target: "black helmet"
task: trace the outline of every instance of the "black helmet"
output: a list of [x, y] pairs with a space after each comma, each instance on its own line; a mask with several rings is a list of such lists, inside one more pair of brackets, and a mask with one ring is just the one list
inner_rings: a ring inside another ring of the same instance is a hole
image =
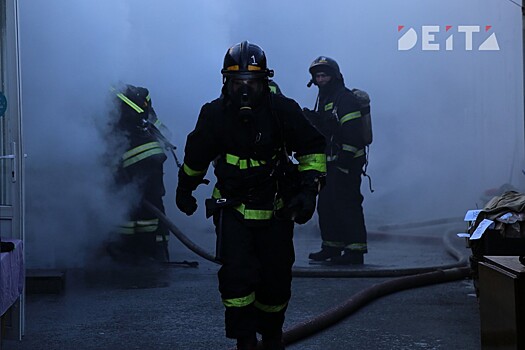
[[312, 76], [312, 80], [311, 82], [315, 84], [315, 74], [318, 72], [325, 72], [331, 75], [338, 80], [343, 80], [343, 77], [340, 71], [339, 66], [335, 60], [331, 58], [324, 56], [320, 56], [314, 60], [309, 67], [309, 71]]
[[267, 67], [266, 55], [260, 46], [248, 42], [248, 41], [244, 41], [229, 48], [224, 58], [222, 73], [224, 81], [229, 78], [248, 79], [255, 79], [272, 77], [274, 73], [273, 70], [269, 70]]

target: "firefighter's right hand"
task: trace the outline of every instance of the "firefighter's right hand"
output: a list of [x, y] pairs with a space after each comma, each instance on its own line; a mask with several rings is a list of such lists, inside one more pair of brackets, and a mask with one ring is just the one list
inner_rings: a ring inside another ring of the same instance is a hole
[[299, 193], [291, 199], [289, 205], [288, 203], [287, 209], [291, 214], [291, 219], [299, 224], [304, 224], [310, 220], [314, 214], [316, 206], [316, 198], [317, 192], [309, 190], [306, 190]]
[[192, 195], [192, 191], [187, 189], [177, 188], [176, 193], [176, 204], [179, 209], [184, 213], [189, 216], [193, 214], [196, 210], [198, 206], [197, 207], [197, 202], [196, 198]]

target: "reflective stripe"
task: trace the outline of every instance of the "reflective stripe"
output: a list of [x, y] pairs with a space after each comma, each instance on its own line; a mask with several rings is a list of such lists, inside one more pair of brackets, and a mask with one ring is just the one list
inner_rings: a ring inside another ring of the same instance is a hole
[[357, 152], [358, 148], [350, 145], [344, 144], [342, 144], [342, 150], [352, 152], [354, 153]]
[[156, 231], [158, 227], [159, 220], [157, 217], [156, 219], [144, 220], [132, 221], [128, 221], [122, 224], [120, 224], [118, 230], [117, 228], [118, 233], [125, 234], [132, 234], [146, 232], [152, 232]]
[[235, 209], [243, 215], [244, 219], [253, 220], [267, 220], [272, 218], [273, 216], [274, 210], [251, 209], [246, 209], [244, 204], [240, 204], [239, 206], [234, 207], [234, 210]]
[[346, 249], [356, 251], [366, 251], [367, 249], [367, 244], [365, 243], [353, 243], [348, 245], [347, 245], [343, 248]]
[[327, 241], [323, 241], [322, 244], [322, 246], [331, 247], [339, 248], [343, 249], [345, 247], [345, 243], [343, 242]]
[[135, 233], [136, 232], [153, 232], [157, 230], [158, 226], [159, 219], [157, 218], [158, 219], [142, 220], [136, 221]]
[[[365, 154], [365, 150], [363, 149], [359, 149], [359, 150], [355, 147], [349, 145], [343, 144], [342, 146], [342, 150], [344, 151], [353, 152], [355, 153], [353, 158], [357, 158], [364, 155]], [[331, 160], [333, 160], [337, 159], [337, 156], [334, 157], [336, 158]]]
[[129, 106], [134, 109], [137, 113], [144, 113], [144, 110], [140, 107], [137, 105], [123, 94], [122, 93], [118, 93], [117, 96], [124, 102]]
[[123, 167], [127, 167], [136, 163], [151, 156], [158, 154], [164, 154], [164, 150], [160, 148], [156, 148], [142, 153], [138, 155], [123, 162]]
[[361, 117], [361, 113], [360, 111], [356, 111], [356, 112], [349, 113], [345, 115], [341, 118], [340, 119], [340, 124], [342, 124], [350, 120], [356, 119]]
[[251, 304], [255, 301], [255, 294], [253, 291], [252, 293], [244, 297], [227, 299], [222, 299], [223, 303], [226, 307], [243, 307], [247, 306]]
[[255, 167], [263, 165], [267, 164], [266, 163], [265, 161], [259, 161], [251, 159], [247, 160], [248, 159], [240, 159], [240, 157], [230, 154], [226, 154], [226, 163], [232, 165], [237, 166], [241, 169], [246, 169], [250, 167]]
[[259, 301], [255, 301], [254, 306], [260, 310], [270, 313], [275, 313], [280, 311], [284, 309], [288, 304], [288, 302], [286, 302], [280, 305], [268, 305], [260, 303]]
[[188, 166], [184, 163], [183, 166], [183, 172], [189, 176], [201, 176], [205, 174], [207, 170], [207, 169], [202, 171], [194, 170]]
[[360, 149], [362, 150], [359, 150], [355, 153], [354, 158], [358, 158], [358, 157], [366, 155], [365, 154], [365, 153], [364, 149]]
[[327, 104], [324, 107], [324, 111], [327, 111], [333, 109], [333, 102], [331, 102]]
[[327, 156], [327, 162], [337, 161], [336, 160], [338, 159], [338, 155], [334, 155], [332, 156]]
[[144, 151], [158, 147], [161, 148], [161, 144], [158, 142], [150, 142], [136, 147], [124, 153], [122, 157], [124, 161], [125, 160], [131, 157]]
[[123, 167], [127, 167], [140, 161], [148, 157], [158, 154], [163, 154], [164, 152], [159, 142], [150, 142], [134, 148], [124, 153], [122, 157], [123, 161]]
[[[282, 198], [277, 198], [274, 203], [274, 208], [270, 210], [260, 209], [246, 209], [245, 204], [241, 203], [240, 205], [233, 207], [236, 210], [243, 215], [244, 219], [251, 220], [268, 220], [272, 218], [275, 210], [281, 209], [284, 205]], [[212, 198], [216, 199], [223, 198], [219, 191], [215, 186], [212, 193]]]
[[275, 86], [269, 85], [270, 91], [270, 92], [275, 94], [276, 92], [277, 94], [277, 88]]
[[326, 172], [326, 154], [309, 154], [303, 156], [297, 157], [299, 164], [298, 168], [299, 172], [304, 171], [311, 170], [315, 170], [321, 172]]
[[168, 241], [169, 239], [169, 235], [156, 235], [156, 242], [161, 242]]

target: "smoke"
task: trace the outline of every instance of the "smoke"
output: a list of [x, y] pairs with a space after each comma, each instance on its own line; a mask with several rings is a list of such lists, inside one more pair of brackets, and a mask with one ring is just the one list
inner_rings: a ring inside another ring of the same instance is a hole
[[[365, 214], [369, 223], [434, 219], [445, 216], [462, 216], [466, 210], [481, 206], [485, 190], [511, 184], [519, 189], [523, 187], [523, 78], [521, 10], [511, 2], [498, 0], [432, 1], [405, 0], [395, 1], [270, 1], [252, 4], [237, 0], [218, 2], [209, 0], [189, 1], [156, 0], [146, 3], [134, 0], [105, 1], [56, 0], [45, 2], [20, 2], [21, 51], [23, 86], [24, 132], [27, 172], [27, 206], [26, 243], [29, 266], [81, 265], [92, 255], [114, 225], [118, 224], [130, 200], [126, 194], [115, 196], [107, 189], [112, 172], [100, 163], [108, 144], [100, 132], [112, 110], [107, 98], [109, 86], [119, 81], [147, 87], [159, 118], [171, 131], [181, 160], [186, 136], [193, 129], [201, 105], [220, 95], [222, 59], [228, 47], [245, 39], [263, 46], [282, 92], [297, 100], [301, 106], [314, 107], [316, 87], [307, 88], [309, 63], [318, 55], [327, 55], [337, 60], [348, 86], [364, 89], [371, 96], [374, 141], [370, 149], [368, 172], [372, 177], [375, 193], [370, 193], [364, 178]], [[168, 215], [183, 230], [210, 231], [211, 222], [204, 221], [203, 198], [209, 195], [212, 186], [201, 186], [197, 191], [200, 207], [195, 216], [187, 217], [173, 207], [177, 168], [171, 159], [165, 165], [167, 193], [165, 203]], [[439, 25], [434, 41], [441, 45], [438, 51], [422, 51], [422, 26]], [[398, 51], [397, 41], [408, 28], [415, 28], [419, 41], [412, 50]], [[500, 51], [477, 51], [478, 47], [488, 35], [484, 25], [491, 25], [500, 46]], [[481, 30], [473, 35], [473, 50], [465, 50], [466, 37], [456, 29], [461, 25], [479, 25]], [[451, 33], [455, 36], [453, 50], [445, 50], [445, 41]], [[406, 27], [398, 32], [399, 24]]]

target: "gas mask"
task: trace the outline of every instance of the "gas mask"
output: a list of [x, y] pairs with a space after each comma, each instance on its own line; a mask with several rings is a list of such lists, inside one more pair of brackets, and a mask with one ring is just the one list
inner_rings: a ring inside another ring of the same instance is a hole
[[261, 102], [264, 95], [264, 79], [229, 79], [227, 83], [227, 89], [229, 97], [235, 107], [239, 108], [239, 114], [244, 121], [246, 121], [250, 119], [253, 113], [252, 109], [258, 106]]

